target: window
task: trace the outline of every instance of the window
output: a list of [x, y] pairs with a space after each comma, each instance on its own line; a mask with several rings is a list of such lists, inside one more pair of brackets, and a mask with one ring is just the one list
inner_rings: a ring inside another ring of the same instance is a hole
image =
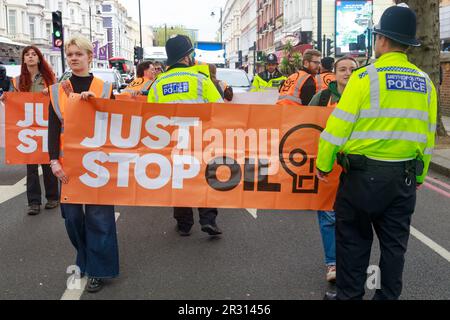
[[58, 1], [58, 10], [62, 12], [63, 10], [63, 1]]
[[70, 12], [71, 22], [75, 22], [75, 13], [74, 9], [70, 9]]
[[45, 7], [46, 9], [50, 9], [50, 1], [49, 0], [45, 0]]
[[29, 17], [30, 36], [30, 37], [32, 40], [36, 38], [35, 27], [35, 17]]
[[8, 16], [9, 28], [9, 33], [13, 35], [14, 35], [17, 33], [16, 22], [16, 10], [9, 10]]
[[110, 5], [102, 5], [102, 11], [105, 12], [111, 12], [112, 10], [112, 6]]
[[27, 28], [26, 27], [25, 16], [25, 12], [23, 12], [21, 13], [22, 17], [22, 33], [26, 33]]
[[52, 36], [51, 25], [50, 23], [46, 23], [46, 37], [50, 42], [50, 40]]
[[82, 22], [83, 26], [84, 26], [88, 25], [86, 23], [86, 15], [83, 14], [82, 17]]

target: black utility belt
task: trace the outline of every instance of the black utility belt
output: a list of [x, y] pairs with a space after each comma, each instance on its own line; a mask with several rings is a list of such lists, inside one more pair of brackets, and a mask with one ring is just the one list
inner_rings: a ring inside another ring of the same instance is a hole
[[418, 159], [396, 162], [383, 161], [371, 159], [365, 156], [361, 155], [351, 155], [353, 154], [346, 155], [340, 152], [337, 157], [338, 164], [342, 166], [344, 170], [344, 172], [348, 172], [350, 170], [366, 170], [370, 167], [393, 167], [405, 169], [408, 172], [414, 172], [418, 176], [422, 175], [424, 167], [424, 164], [422, 160]]
[[[393, 167], [404, 167], [409, 164], [415, 163], [418, 160], [412, 159], [414, 160], [398, 161], [384, 161], [371, 159], [364, 156], [356, 155], [348, 155], [348, 157], [350, 161], [350, 163], [364, 161], [366, 166], [372, 166]], [[363, 158], [365, 159], [360, 159]]]

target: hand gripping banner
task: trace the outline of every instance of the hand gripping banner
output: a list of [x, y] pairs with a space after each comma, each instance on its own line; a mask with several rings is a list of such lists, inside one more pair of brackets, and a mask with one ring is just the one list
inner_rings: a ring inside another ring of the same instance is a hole
[[70, 180], [62, 189], [62, 202], [71, 203], [107, 204], [123, 205], [277, 209], [332, 210], [340, 171], [337, 166], [326, 184], [319, 182], [315, 175], [315, 163], [319, 137], [332, 110], [328, 108], [263, 105], [214, 104], [150, 104], [143, 102], [126, 100], [122, 101], [93, 99], [88, 102], [81, 101], [78, 95], [72, 95], [65, 112], [64, 160], [63, 167]]

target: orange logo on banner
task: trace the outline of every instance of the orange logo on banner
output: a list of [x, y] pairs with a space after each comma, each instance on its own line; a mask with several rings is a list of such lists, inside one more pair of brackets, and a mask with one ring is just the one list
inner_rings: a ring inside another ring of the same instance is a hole
[[40, 93], [29, 93], [22, 92], [18, 93], [6, 93], [5, 110], [5, 125], [6, 147], [5, 154], [6, 164], [10, 165], [23, 164], [44, 164], [49, 163], [49, 159], [47, 142], [48, 130], [48, 116], [49, 98]]
[[81, 101], [77, 95], [72, 95], [65, 112], [64, 169], [69, 178], [69, 184], [62, 186], [62, 201], [68, 203], [81, 203], [150, 206], [172, 206], [277, 209], [332, 210], [340, 171], [337, 166], [326, 184], [320, 183], [315, 174], [315, 164], [319, 137], [332, 110], [325, 108], [260, 105], [212, 104], [150, 104], [133, 101], [121, 101], [94, 99], [88, 102]]

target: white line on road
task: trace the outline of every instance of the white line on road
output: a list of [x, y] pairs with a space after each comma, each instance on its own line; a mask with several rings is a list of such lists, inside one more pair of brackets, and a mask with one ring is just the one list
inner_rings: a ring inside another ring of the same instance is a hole
[[[15, 184], [14, 185], [4, 186], [0, 186], [0, 204], [2, 204], [16, 197], [25, 192], [26, 192], [26, 182], [27, 178], [25, 176], [24, 178]], [[38, 170], [40, 177], [42, 174], [42, 170], [41, 166], [39, 166]]]
[[[84, 277], [81, 279], [80, 288], [78, 289], [66, 289], [60, 300], [80, 300], [82, 295], [83, 295], [85, 288], [87, 284], [87, 279], [88, 278]], [[120, 216], [120, 212], [115, 212], [115, 222], [116, 220], [116, 223]]]
[[257, 209], [245, 209], [256, 219], [258, 218], [257, 213]]
[[413, 227], [411, 225], [411, 229], [410, 231], [411, 235], [412, 235], [431, 249], [449, 262], [450, 262], [450, 252], [429, 238], [419, 231]]
[[4, 204], [3, 203], [8, 201], [25, 192], [26, 190], [26, 177], [25, 177], [14, 185], [8, 186], [0, 186], [0, 204]]

